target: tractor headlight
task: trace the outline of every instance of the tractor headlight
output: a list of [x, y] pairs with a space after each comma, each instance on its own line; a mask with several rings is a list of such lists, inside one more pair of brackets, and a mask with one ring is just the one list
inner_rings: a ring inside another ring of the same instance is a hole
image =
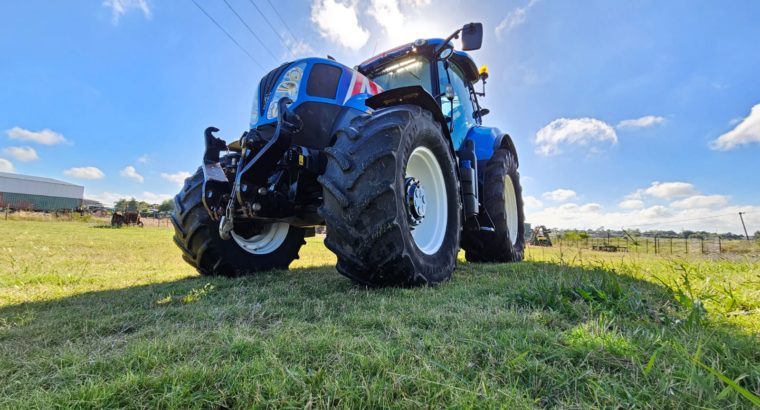
[[306, 65], [304, 62], [289, 69], [283, 76], [281, 81], [276, 86], [270, 99], [269, 106], [267, 110], [267, 119], [275, 119], [278, 115], [278, 101], [282, 98], [287, 96], [288, 97], [295, 102], [297, 97], [304, 70]]
[[259, 88], [257, 87], [254, 97], [252, 105], [250, 121], [250, 128], [255, 128], [259, 118], [260, 103], [259, 100]]

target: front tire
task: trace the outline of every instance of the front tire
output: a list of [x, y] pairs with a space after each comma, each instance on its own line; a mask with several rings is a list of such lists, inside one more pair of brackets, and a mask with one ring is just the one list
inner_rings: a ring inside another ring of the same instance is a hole
[[461, 223], [461, 206], [454, 160], [439, 123], [434, 120], [431, 113], [417, 106], [403, 105], [384, 109], [354, 119], [348, 127], [338, 132], [335, 144], [326, 150], [328, 161], [325, 173], [319, 178], [324, 194], [324, 205], [319, 209], [327, 225], [326, 246], [338, 256], [337, 271], [361, 284], [374, 286], [435, 284], [449, 279], [456, 265]]
[[483, 207], [488, 214], [480, 217], [482, 222], [494, 223], [494, 231], [467, 231], [463, 233], [462, 247], [465, 251], [465, 258], [471, 262], [517, 262], [523, 260], [525, 243], [523, 202], [517, 162], [510, 151], [502, 148], [495, 151], [491, 159], [487, 162], [485, 171]]
[[182, 251], [183, 259], [203, 275], [241, 276], [255, 272], [276, 269], [286, 269], [293, 260], [298, 258], [298, 253], [304, 242], [304, 229], [276, 223], [263, 226], [254, 233], [233, 233], [233, 238], [225, 241], [219, 236], [218, 223], [211, 219], [202, 202], [203, 171], [199, 168], [194, 175], [186, 179], [183, 189], [175, 197], [175, 208], [171, 218], [175, 230], [174, 241]]

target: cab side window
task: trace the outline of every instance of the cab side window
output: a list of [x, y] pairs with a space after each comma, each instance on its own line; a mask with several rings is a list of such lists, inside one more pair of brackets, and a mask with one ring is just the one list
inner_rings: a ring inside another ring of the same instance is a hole
[[443, 61], [438, 61], [438, 75], [441, 92], [445, 91], [446, 86], [449, 82], [449, 76], [454, 92], [454, 99], [451, 101], [444, 95], [440, 97], [440, 102], [443, 115], [448, 118], [450, 116], [453, 126], [452, 137], [452, 141], [455, 148], [459, 147], [466, 136], [467, 132], [471, 126], [475, 125], [475, 121], [473, 117], [474, 110], [470, 95], [469, 88], [459, 67], [454, 64], [448, 63], [448, 78]]

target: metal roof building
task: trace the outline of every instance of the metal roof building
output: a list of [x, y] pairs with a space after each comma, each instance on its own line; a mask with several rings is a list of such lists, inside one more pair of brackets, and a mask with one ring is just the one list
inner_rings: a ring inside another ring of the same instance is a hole
[[84, 187], [50, 178], [23, 175], [10, 173], [0, 172], [0, 207], [18, 209], [51, 211], [65, 209], [76, 209], [82, 206]]

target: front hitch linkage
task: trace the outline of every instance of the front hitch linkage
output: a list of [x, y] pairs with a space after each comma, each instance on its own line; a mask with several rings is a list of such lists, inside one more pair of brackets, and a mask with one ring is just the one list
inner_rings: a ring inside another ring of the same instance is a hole
[[[235, 179], [224, 214], [220, 219], [219, 228], [219, 234], [222, 239], [228, 240], [234, 227], [234, 221], [236, 206], [239, 205], [245, 216], [252, 216], [261, 209], [261, 204], [255, 201], [257, 195], [266, 194], [268, 176], [270, 172], [282, 158], [284, 154], [290, 146], [292, 134], [299, 132], [302, 127], [302, 121], [298, 115], [288, 110], [288, 106], [293, 103], [289, 97], [283, 97], [278, 102], [278, 119], [275, 132], [266, 144], [255, 152], [255, 156], [248, 162], [248, 157], [252, 154], [250, 144], [246, 140], [260, 137], [255, 130], [244, 136], [243, 152], [238, 163]], [[217, 166], [221, 172], [217, 157]], [[251, 202], [251, 206], [245, 206]], [[207, 139], [207, 150], [209, 145]], [[229, 184], [225, 178], [225, 182]]]

